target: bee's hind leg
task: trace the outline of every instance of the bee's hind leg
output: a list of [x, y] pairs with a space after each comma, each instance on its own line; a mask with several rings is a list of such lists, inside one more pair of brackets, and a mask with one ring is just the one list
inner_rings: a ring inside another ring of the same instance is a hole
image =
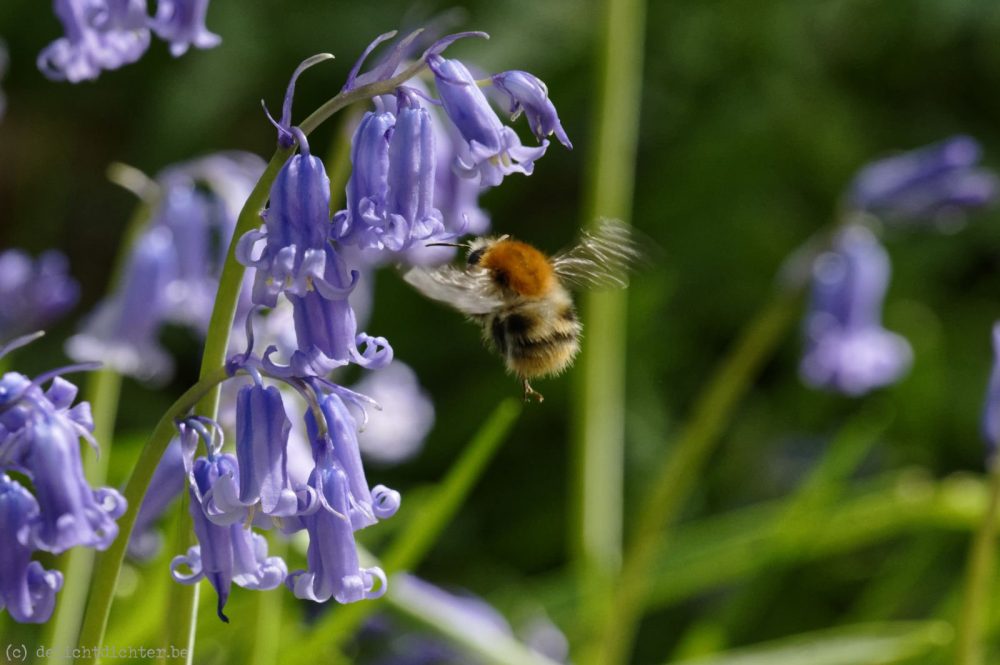
[[533, 399], [540, 403], [544, 401], [544, 396], [532, 388], [527, 378], [521, 380], [524, 392], [523, 397], [523, 401], [526, 403]]

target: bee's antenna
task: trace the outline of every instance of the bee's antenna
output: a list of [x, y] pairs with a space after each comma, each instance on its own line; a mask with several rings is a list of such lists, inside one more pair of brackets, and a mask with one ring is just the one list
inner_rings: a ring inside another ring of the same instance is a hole
[[436, 242], [434, 243], [427, 243], [424, 247], [428, 247], [443, 246], [450, 247], [463, 248], [467, 246], [464, 244], [453, 243], [441, 242]]

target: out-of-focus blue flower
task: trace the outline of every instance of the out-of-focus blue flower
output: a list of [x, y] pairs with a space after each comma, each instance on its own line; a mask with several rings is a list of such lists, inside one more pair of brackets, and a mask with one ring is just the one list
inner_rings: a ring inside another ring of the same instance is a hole
[[810, 386], [826, 388], [854, 396], [896, 382], [908, 371], [913, 356], [910, 347], [904, 338], [883, 328], [881, 324], [881, 310], [890, 275], [890, 266], [887, 253], [868, 229], [859, 225], [851, 225], [840, 231], [834, 241], [832, 250], [821, 255], [813, 265], [812, 296], [804, 327], [806, 348], [800, 367], [802, 377]]
[[993, 204], [1000, 193], [1000, 181], [992, 171], [976, 167], [981, 153], [980, 145], [969, 136], [956, 136], [939, 143], [874, 162], [861, 169], [855, 177], [848, 191], [847, 204], [853, 209], [872, 213], [890, 222], [917, 221], [939, 221], [960, 218], [965, 211]]
[[413, 370], [397, 359], [387, 367], [367, 375], [354, 389], [383, 405], [383, 409], [371, 412], [365, 428], [358, 436], [359, 447], [365, 458], [385, 464], [395, 464], [410, 458], [419, 451], [434, 422], [435, 413], [433, 405], [428, 395], [421, 387]]
[[279, 517], [292, 515], [297, 511], [298, 501], [287, 472], [287, 445], [291, 426], [278, 387], [255, 384], [241, 388], [237, 398], [236, 415], [236, 440], [237, 460], [242, 471], [239, 486], [239, 500], [248, 506], [259, 502], [261, 511], [265, 515]]
[[149, 25], [159, 38], [170, 43], [170, 52], [175, 58], [183, 55], [191, 47], [202, 49], [213, 48], [222, 42], [221, 37], [206, 28], [205, 23], [209, 0], [158, 0], [156, 12]]
[[39, 507], [34, 497], [23, 486], [0, 472], [0, 577], [0, 610], [6, 609], [15, 621], [22, 623], [44, 623], [50, 618], [55, 602], [55, 595], [61, 588], [63, 581], [62, 573], [56, 571], [46, 571], [40, 563], [31, 560], [34, 549], [30, 533], [32, 526], [38, 519]]
[[503, 125], [466, 67], [460, 61], [444, 59], [439, 55], [431, 55], [426, 62], [434, 74], [437, 88], [445, 110], [467, 144], [467, 150], [455, 162], [456, 171], [468, 177], [477, 177], [482, 186], [495, 186], [501, 183], [504, 176], [517, 172], [528, 175], [532, 173], [535, 160], [544, 154], [548, 146], [548, 140], [543, 140], [541, 146], [534, 148], [525, 147], [512, 129]]
[[540, 141], [554, 133], [559, 141], [567, 148], [572, 149], [572, 145], [561, 124], [555, 107], [548, 97], [548, 89], [542, 81], [528, 72], [513, 70], [497, 74], [492, 77], [493, 84], [509, 97], [511, 118], [513, 121], [523, 112], [527, 119], [532, 132]]
[[987, 456], [992, 463], [992, 457], [996, 454], [1000, 440], [1000, 321], [994, 324], [992, 332], [992, 342], [994, 354], [994, 363], [991, 371], [981, 423], [982, 434], [987, 444]]
[[168, 167], [156, 176], [157, 194], [150, 202], [153, 206], [152, 218], [135, 242], [116, 292], [103, 301], [85, 321], [82, 330], [66, 343], [67, 354], [79, 361], [100, 360], [120, 373], [148, 381], [162, 381], [169, 377], [174, 363], [158, 343], [159, 331], [165, 323], [179, 323], [202, 333], [207, 327], [226, 250], [236, 224], [237, 215], [265, 165], [259, 158], [248, 153], [223, 152]]
[[76, 281], [69, 276], [67, 261], [61, 253], [53, 250], [42, 253], [35, 262], [23, 251], [12, 249], [0, 253], [0, 339], [8, 339], [44, 328], [62, 316], [78, 301], [79, 287]]
[[136, 242], [124, 273], [120, 290], [100, 305], [85, 322], [82, 331], [68, 340], [66, 347], [69, 355], [78, 360], [99, 360], [121, 373], [145, 380], [162, 380], [172, 372], [173, 360], [159, 345], [158, 332], [169, 306], [168, 288], [178, 275], [178, 259], [172, 231], [165, 226], [157, 225], [148, 229]]
[[53, 80], [75, 82], [96, 79], [103, 70], [112, 70], [139, 60], [149, 46], [150, 36], [145, 24], [137, 22], [140, 3], [132, 0], [54, 0], [54, 10], [64, 28], [65, 36], [54, 41], [39, 54], [37, 64], [44, 75]]

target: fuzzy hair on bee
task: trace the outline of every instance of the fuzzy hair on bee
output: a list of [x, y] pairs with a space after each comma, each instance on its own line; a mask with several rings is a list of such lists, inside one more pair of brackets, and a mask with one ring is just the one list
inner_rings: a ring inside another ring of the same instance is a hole
[[602, 220], [594, 231], [585, 231], [573, 246], [550, 257], [531, 245], [507, 236], [475, 238], [467, 243], [452, 245], [468, 249], [465, 266], [446, 265], [434, 268], [413, 267], [404, 274], [404, 279], [424, 295], [453, 307], [482, 328], [484, 342], [503, 357], [508, 371], [521, 380], [525, 399], [543, 400], [543, 396], [531, 387], [530, 380], [559, 374], [570, 367], [579, 350], [582, 326], [577, 316], [570, 289], [626, 288], [628, 275], [643, 259], [644, 254], [630, 228], [618, 220]]

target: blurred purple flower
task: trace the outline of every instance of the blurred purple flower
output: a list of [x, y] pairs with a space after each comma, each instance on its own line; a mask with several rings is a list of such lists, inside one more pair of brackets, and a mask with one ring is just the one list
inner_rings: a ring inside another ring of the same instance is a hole
[[834, 240], [833, 249], [817, 258], [813, 266], [812, 295], [804, 326], [806, 348], [800, 367], [803, 380], [813, 387], [826, 388], [854, 396], [896, 382], [908, 371], [912, 358], [911, 346], [900, 336], [881, 327], [881, 310], [890, 275], [889, 257], [869, 229], [859, 225], [852, 225], [841, 230]]
[[61, 253], [52, 250], [42, 253], [35, 262], [23, 251], [12, 249], [0, 253], [0, 339], [8, 339], [44, 328], [65, 314], [78, 301], [79, 287], [76, 281], [69, 276], [67, 261]]
[[34, 497], [23, 486], [0, 472], [0, 541], [3, 545], [0, 549], [0, 610], [7, 609], [13, 619], [20, 623], [43, 623], [48, 621], [54, 608], [56, 593], [62, 588], [63, 578], [59, 571], [46, 571], [40, 563], [31, 560], [34, 549], [31, 544], [30, 531], [39, 514], [39, 507]]
[[149, 381], [162, 381], [172, 372], [173, 361], [159, 345], [158, 332], [169, 306], [168, 287], [176, 279], [178, 272], [178, 257], [174, 245], [174, 235], [168, 227], [157, 224], [145, 231], [136, 242], [122, 278], [120, 290], [102, 303], [85, 321], [82, 331], [68, 340], [66, 347], [67, 353], [76, 360], [100, 360], [120, 373]]
[[213, 48], [222, 42], [221, 37], [206, 28], [205, 23], [209, 0], [157, 0], [156, 12], [149, 25], [159, 38], [170, 43], [170, 52], [175, 58], [185, 54], [191, 46], [201, 49]]
[[66, 352], [76, 360], [100, 360], [117, 371], [147, 381], [163, 381], [172, 373], [173, 361], [158, 344], [159, 331], [165, 323], [185, 324], [201, 334], [207, 328], [225, 252], [236, 224], [236, 217], [265, 165], [259, 158], [248, 153], [222, 152], [168, 167], [157, 176], [158, 194], [151, 202], [154, 208], [150, 222], [136, 240], [117, 291], [103, 301], [85, 321], [82, 330], [67, 342]]
[[387, 367], [367, 375], [353, 389], [368, 396], [385, 407], [369, 414], [369, 420], [363, 431], [359, 433], [358, 440], [362, 454], [368, 459], [385, 464], [396, 464], [412, 457], [419, 451], [434, 422], [435, 414], [433, 405], [427, 393], [421, 388], [416, 375], [410, 367], [397, 360]]
[[139, 3], [135, 1], [109, 0], [54, 0], [54, 10], [64, 28], [65, 36], [54, 41], [38, 55], [37, 65], [44, 75], [53, 80], [75, 82], [96, 79], [103, 70], [112, 70], [136, 61], [145, 53], [150, 41], [149, 31], [144, 24], [135, 24]]
[[536, 148], [525, 147], [512, 129], [503, 125], [466, 67], [459, 61], [445, 59], [438, 55], [432, 55], [426, 60], [434, 75], [438, 91], [445, 110], [467, 143], [466, 149], [455, 162], [455, 169], [461, 174], [471, 178], [476, 177], [483, 186], [497, 186], [505, 176], [517, 172], [529, 175], [533, 172], [534, 161], [544, 154], [548, 146], [548, 140], [543, 140], [541, 146]]
[[994, 356], [994, 361], [990, 376], [982, 417], [981, 428], [983, 437], [987, 445], [987, 456], [992, 463], [992, 457], [996, 454], [1000, 440], [1000, 321], [994, 324], [992, 332], [992, 341]]
[[960, 135], [932, 145], [873, 162], [859, 171], [848, 190], [847, 203], [853, 209], [872, 213], [890, 222], [919, 221], [938, 221], [959, 218], [968, 210], [991, 205], [1000, 194], [1000, 181], [992, 171], [976, 167], [981, 153], [980, 144], [970, 137]]

